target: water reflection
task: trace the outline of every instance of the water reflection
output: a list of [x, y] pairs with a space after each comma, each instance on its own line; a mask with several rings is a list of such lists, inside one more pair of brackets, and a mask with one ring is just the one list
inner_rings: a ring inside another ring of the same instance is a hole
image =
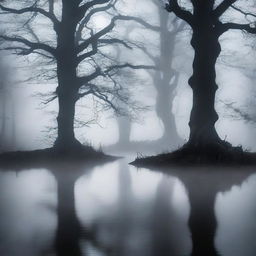
[[58, 166], [50, 168], [50, 170], [54, 175], [57, 181], [57, 190], [58, 204], [57, 211], [58, 222], [55, 243], [55, 250], [58, 256], [76, 256], [87, 255], [86, 251], [87, 250], [83, 251], [80, 245], [81, 241], [92, 244], [96, 248], [108, 254], [111, 252], [111, 249], [101, 244], [97, 238], [97, 226], [86, 227], [81, 225], [78, 219], [76, 211], [75, 200], [75, 183], [79, 177], [85, 173], [90, 174], [91, 169], [85, 166], [64, 166]]
[[[156, 193], [155, 201], [153, 210], [152, 229], [153, 233], [152, 240], [152, 251], [154, 256], [169, 256], [188, 255], [189, 250], [191, 246], [188, 237], [188, 229], [184, 224], [184, 220], [178, 215], [173, 206], [173, 198], [175, 186], [175, 179], [163, 176], [161, 180], [158, 185]], [[187, 235], [187, 239], [185, 239], [185, 234]]]
[[256, 226], [255, 220], [256, 214], [256, 205], [255, 201], [256, 191], [256, 176], [255, 174], [251, 176], [247, 180], [243, 182], [241, 186], [233, 186], [232, 189], [224, 193], [218, 193], [216, 200], [216, 213], [218, 222], [218, 226], [216, 236], [216, 246], [219, 248], [222, 255], [226, 255], [239, 256], [241, 255], [252, 256], [256, 255], [256, 242], [255, 244]]
[[29, 256], [46, 255], [50, 247], [55, 236], [56, 222], [56, 217], [55, 212], [50, 211], [45, 206], [46, 203], [56, 206], [56, 202], [55, 189], [56, 185], [54, 180], [50, 173], [45, 169], [39, 169], [35, 170], [27, 170], [21, 173], [17, 174], [13, 172], [5, 173], [0, 172], [0, 255], [7, 256]]
[[[230, 190], [235, 185], [240, 186], [242, 182], [246, 182], [246, 179], [255, 171], [250, 168], [245, 169], [209, 168], [203, 168], [193, 169], [181, 168], [177, 169], [161, 170], [170, 173], [180, 179], [186, 188], [191, 209], [190, 212], [189, 223], [193, 247], [191, 255], [194, 256], [204, 255], [215, 256], [220, 255], [220, 252], [228, 251], [224, 248], [231, 248], [231, 243], [222, 244], [223, 248], [219, 247], [215, 245], [215, 237], [217, 226], [215, 211], [215, 205], [216, 197], [219, 192]], [[233, 255], [231, 252], [231, 254], [227, 253], [221, 255]], [[252, 231], [256, 234], [256, 228]], [[252, 247], [254, 245], [252, 244], [246, 246]], [[243, 255], [242, 253], [237, 255]]]
[[[160, 173], [156, 173], [145, 170], [137, 171], [133, 166], [128, 166], [126, 160], [122, 160], [117, 163], [107, 166], [105, 170], [101, 170], [101, 176], [95, 172], [90, 179], [83, 177], [77, 184], [78, 211], [81, 221], [84, 225], [92, 225], [89, 223], [97, 223], [98, 227], [99, 236], [104, 244], [113, 249], [114, 255], [126, 256], [127, 255], [153, 255], [188, 255], [191, 248], [191, 246], [187, 224], [188, 214], [179, 215], [178, 207], [184, 208], [182, 204], [177, 204], [177, 200], [183, 196], [174, 198], [174, 189], [176, 188], [184, 194], [185, 192], [180, 186], [176, 179], [165, 176]], [[95, 187], [99, 188], [99, 184], [110, 189], [108, 193], [113, 193], [118, 196], [113, 197], [101, 194]], [[84, 207], [85, 205], [93, 211], [88, 213]], [[111, 175], [111, 179], [101, 177]], [[90, 197], [80, 196], [89, 194]]]
[[1, 193], [0, 222], [0, 254], [11, 256], [35, 256], [39, 255], [74, 256], [137, 256], [141, 255], [150, 256], [216, 255], [220, 254], [224, 256], [252, 256], [256, 254], [254, 239], [256, 232], [256, 227], [253, 223], [256, 211], [255, 194], [256, 186], [256, 177], [250, 169], [225, 170], [197, 169], [175, 169], [163, 170], [155, 172], [144, 169], [138, 170], [134, 167], [128, 165], [126, 158], [110, 163], [96, 166], [72, 165], [48, 165], [43, 169], [38, 167], [30, 170], [23, 169], [17, 175], [13, 172], [0, 172]]

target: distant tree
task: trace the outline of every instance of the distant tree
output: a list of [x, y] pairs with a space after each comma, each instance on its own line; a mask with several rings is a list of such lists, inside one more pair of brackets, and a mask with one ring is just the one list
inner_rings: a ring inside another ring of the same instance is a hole
[[215, 81], [216, 76], [215, 65], [221, 51], [221, 47], [219, 41], [220, 36], [230, 29], [244, 31], [254, 34], [256, 33], [256, 29], [253, 22], [247, 22], [246, 24], [242, 24], [222, 21], [222, 18], [229, 8], [241, 12], [243, 12], [241, 8], [232, 4], [240, 2], [245, 4], [245, 1], [240, 0], [223, 0], [217, 7], [217, 1], [213, 0], [190, 0], [191, 10], [189, 10], [180, 5], [177, 0], [169, 0], [166, 6], [167, 11], [174, 13], [175, 15], [188, 23], [192, 29], [192, 37], [191, 44], [195, 52], [193, 67], [193, 75], [189, 80], [189, 84], [193, 92], [193, 105], [191, 113], [189, 125], [190, 127], [190, 135], [188, 143], [189, 146], [205, 147], [211, 145], [218, 145], [222, 146], [225, 144], [219, 137], [215, 128], [215, 123], [218, 119], [218, 115], [215, 110], [215, 94], [217, 89], [217, 85]]
[[11, 78], [11, 69], [7, 65], [3, 65], [3, 60], [0, 64], [0, 120], [0, 151], [10, 150], [15, 148], [16, 140], [16, 124], [15, 111], [16, 105], [15, 107], [14, 93], [13, 82]]
[[[16, 26], [16, 30], [14, 34], [6, 29], [1, 38], [8, 43], [3, 49], [14, 51], [16, 54], [26, 56], [32, 54], [36, 54], [51, 63], [55, 63], [55, 67], [49, 71], [56, 74], [58, 85], [55, 94], [47, 101], [49, 102], [57, 98], [59, 107], [57, 121], [57, 138], [54, 144], [55, 147], [61, 150], [68, 150], [76, 148], [80, 148], [80, 142], [75, 138], [74, 129], [75, 107], [78, 100], [83, 97], [89, 95], [95, 97], [106, 106], [111, 108], [120, 113], [122, 112], [118, 105], [120, 101], [127, 104], [131, 104], [128, 96], [122, 93], [122, 86], [114, 79], [118, 69], [131, 68], [137, 69], [146, 68], [153, 68], [153, 66], [135, 65], [128, 63], [117, 63], [103, 51], [103, 48], [107, 49], [110, 44], [119, 44], [126, 48], [131, 49], [131, 45], [118, 37], [114, 37], [109, 34], [114, 28], [118, 20], [133, 20], [142, 24], [147, 24], [142, 20], [127, 16], [119, 15], [115, 8], [116, 0], [93, 0], [89, 1], [77, 0], [72, 1], [68, 0], [64, 0], [56, 1], [52, 0], [44, 1], [37, 0], [35, 1], [17, 1], [17, 5], [22, 7], [20, 9], [12, 8], [12, 3], [8, 2], [8, 6], [0, 5], [2, 12], [6, 14], [23, 17], [23, 23], [14, 21]], [[102, 13], [106, 13], [112, 11], [112, 16], [108, 25], [103, 28], [95, 29], [92, 20], [95, 15]], [[41, 25], [44, 29], [39, 29]]]
[[[174, 60], [176, 56], [176, 47], [180, 42], [178, 38], [179, 33], [183, 31], [185, 23], [181, 21], [173, 15], [169, 15], [164, 9], [160, 1], [158, 0], [152, 0], [152, 2], [157, 11], [158, 27], [146, 26], [145, 27], [148, 31], [152, 32], [152, 37], [148, 42], [138, 43], [142, 51], [146, 54], [149, 59], [157, 68], [157, 70], [147, 70], [153, 82], [153, 85], [156, 90], [156, 97], [155, 110], [158, 117], [161, 121], [164, 129], [163, 136], [158, 140], [153, 143], [162, 143], [163, 141], [170, 144], [174, 147], [181, 144], [182, 141], [178, 134], [174, 113], [172, 112], [174, 99], [176, 95], [176, 91], [179, 81], [180, 71], [174, 69]], [[129, 141], [131, 130], [131, 121], [124, 117], [118, 118], [119, 134], [119, 143], [126, 145], [131, 142]], [[133, 26], [133, 31], [136, 31], [136, 27]], [[129, 32], [125, 34], [129, 36]]]
[[176, 18], [172, 16], [165, 12], [163, 8], [159, 1], [155, 0], [153, 2], [156, 6], [158, 11], [159, 21], [159, 54], [157, 57], [151, 56], [154, 64], [160, 68], [154, 72], [150, 72], [152, 76], [155, 88], [157, 92], [156, 101], [156, 111], [157, 115], [162, 122], [164, 129], [164, 133], [162, 139], [166, 140], [174, 146], [179, 145], [182, 141], [178, 134], [175, 118], [175, 116], [172, 112], [173, 106], [173, 102], [176, 95], [176, 91], [179, 81], [180, 71], [174, 69], [173, 61], [174, 62], [176, 47], [179, 44], [178, 35], [184, 28], [185, 23], [180, 21]]

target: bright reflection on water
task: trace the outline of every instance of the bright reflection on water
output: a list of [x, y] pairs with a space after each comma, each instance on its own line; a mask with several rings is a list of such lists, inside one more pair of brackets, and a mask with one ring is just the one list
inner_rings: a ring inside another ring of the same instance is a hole
[[219, 226], [217, 233], [216, 245], [220, 248], [221, 253], [224, 255], [240, 256], [241, 255], [252, 256], [256, 256], [256, 244], [255, 240], [256, 234], [256, 203], [255, 199], [256, 195], [256, 175], [254, 174], [248, 179], [243, 182], [241, 186], [233, 186], [232, 189], [224, 193], [219, 193], [217, 197], [216, 204], [216, 210]]
[[256, 213], [256, 175], [250, 173], [241, 175], [243, 169], [231, 171], [225, 175], [221, 171], [213, 172], [200, 172], [194, 169], [188, 170], [169, 170], [169, 174], [136, 168], [127, 164], [128, 159], [122, 159], [114, 162], [89, 168], [78, 166], [53, 166], [46, 169], [39, 169], [23, 170], [17, 173], [10, 171], [0, 171], [0, 256], [50, 256], [54, 255], [61, 256], [105, 256], [109, 255], [126, 256], [154, 256], [217, 255], [217, 251], [224, 256], [256, 256], [256, 248], [254, 240], [256, 233], [255, 217]]
[[56, 216], [55, 212], [56, 208], [56, 183], [51, 175], [47, 170], [30, 170], [22, 172], [16, 175], [14, 172], [6, 173], [0, 173], [0, 195], [1, 199], [0, 212], [0, 255], [5, 256], [29, 256], [42, 255], [51, 245], [55, 235], [56, 225]]
[[[113, 248], [117, 255], [160, 255], [153, 251], [155, 250], [159, 251], [162, 242], [168, 245], [164, 253], [172, 253], [174, 248], [179, 251], [179, 255], [184, 255], [188, 254], [190, 247], [189, 231], [186, 224], [189, 212], [187, 199], [183, 185], [175, 178], [171, 177], [167, 177], [160, 173], [152, 172], [145, 169], [138, 170], [132, 166], [128, 166], [125, 160], [123, 160], [100, 167], [96, 168], [91, 175], [83, 175], [76, 183], [75, 189], [76, 201], [76, 208], [79, 219], [83, 226], [96, 226], [97, 230], [102, 246]], [[179, 230], [182, 230], [179, 238], [177, 235]], [[169, 232], [163, 233], [164, 239], [163, 241], [161, 232]], [[164, 225], [160, 218], [164, 218]]]

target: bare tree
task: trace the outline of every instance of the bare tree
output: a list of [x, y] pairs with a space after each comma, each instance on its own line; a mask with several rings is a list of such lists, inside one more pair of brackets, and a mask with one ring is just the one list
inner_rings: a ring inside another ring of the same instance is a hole
[[[76, 102], [82, 97], [90, 95], [96, 98], [117, 112], [121, 112], [117, 104], [119, 101], [129, 103], [128, 95], [122, 94], [122, 86], [114, 79], [118, 69], [132, 68], [132, 69], [155, 68], [151, 66], [139, 64], [135, 65], [128, 63], [115, 63], [115, 61], [106, 55], [102, 49], [112, 44], [119, 44], [128, 49], [132, 48], [129, 43], [119, 38], [110, 36], [110, 32], [115, 28], [117, 22], [131, 20], [138, 22], [143, 25], [147, 23], [141, 19], [123, 15], [119, 15], [115, 7], [116, 0], [94, 0], [90, 1], [76, 0], [72, 1], [66, 0], [57, 1], [51, 0], [45, 1], [35, 0], [30, 6], [31, 1], [25, 2], [18, 2], [23, 8], [17, 9], [7, 6], [0, 5], [0, 9], [6, 14], [23, 17], [24, 21], [21, 28], [13, 34], [7, 31], [0, 37], [8, 43], [3, 49], [14, 51], [16, 54], [25, 56], [35, 54], [52, 63], [56, 62], [54, 71], [57, 77], [58, 85], [55, 93], [47, 102], [58, 99], [59, 110], [57, 119], [58, 131], [55, 147], [62, 150], [67, 150], [76, 148], [80, 148], [80, 144], [75, 137], [74, 132], [74, 122]], [[95, 14], [111, 12], [111, 18], [108, 25], [97, 30], [89, 25]], [[38, 23], [44, 23], [44, 30], [47, 26], [47, 31], [37, 29]], [[105, 57], [106, 61], [101, 59]], [[111, 65], [105, 66], [106, 63]]]
[[[242, 11], [240, 7], [234, 6], [235, 3], [245, 3], [245, 1], [240, 0], [223, 0], [216, 8], [215, 6], [217, 1], [213, 0], [206, 1], [202, 0], [190, 0], [192, 12], [180, 5], [177, 0], [169, 0], [166, 6], [167, 11], [172, 12], [178, 17], [187, 22], [190, 26], [193, 32], [191, 44], [195, 52], [193, 67], [193, 74], [189, 81], [189, 84], [193, 92], [193, 105], [191, 113], [189, 125], [190, 127], [190, 135], [188, 145], [194, 147], [194, 146], [203, 147], [211, 145], [226, 145], [219, 137], [215, 128], [215, 123], [218, 119], [218, 115], [215, 110], [215, 94], [217, 89], [217, 85], [215, 81], [216, 76], [215, 67], [216, 61], [221, 51], [221, 46], [219, 42], [219, 37], [229, 30], [239, 30], [254, 34], [256, 33], [256, 29], [253, 22], [248, 22], [244, 24], [222, 21], [222, 18], [227, 11], [232, 8], [236, 11]], [[246, 14], [250, 15], [254, 14]]]
[[[138, 46], [146, 55], [149, 59], [157, 67], [157, 70], [147, 70], [153, 82], [153, 84], [156, 90], [156, 101], [155, 106], [156, 114], [163, 124], [164, 132], [162, 137], [158, 140], [153, 142], [156, 146], [161, 143], [161, 148], [163, 143], [167, 144], [171, 143], [174, 147], [181, 144], [182, 141], [178, 134], [175, 120], [175, 116], [172, 112], [174, 99], [176, 95], [176, 90], [178, 85], [180, 72], [174, 68], [173, 62], [176, 56], [175, 50], [180, 41], [179, 34], [180, 32], [184, 31], [184, 25], [186, 24], [173, 15], [169, 15], [164, 9], [160, 1], [158, 0], [151, 0], [157, 12], [158, 24], [159, 27], [145, 26], [146, 31], [152, 32], [152, 36], [149, 42], [145, 43], [137, 42]], [[119, 143], [124, 146], [130, 143], [129, 139], [131, 130], [131, 121], [126, 118], [118, 118], [119, 134]], [[132, 28], [128, 28], [129, 32], [126, 33], [128, 37], [131, 32], [138, 30], [133, 26]], [[134, 144], [134, 147], [138, 147], [138, 144], [144, 144], [139, 142]]]
[[181, 140], [178, 134], [174, 114], [172, 113], [173, 103], [176, 94], [175, 92], [177, 88], [180, 74], [180, 71], [174, 69], [173, 63], [175, 56], [175, 52], [177, 44], [179, 43], [178, 34], [183, 30], [185, 23], [180, 21], [176, 18], [167, 14], [159, 3], [159, 1], [154, 0], [153, 2], [155, 3], [158, 11], [160, 27], [159, 33], [160, 41], [160, 52], [158, 57], [151, 56], [156, 66], [159, 66], [159, 70], [155, 72], [151, 72], [155, 87], [157, 92], [156, 103], [156, 111], [158, 116], [163, 123], [164, 129], [163, 139], [169, 141], [174, 146], [180, 145]]

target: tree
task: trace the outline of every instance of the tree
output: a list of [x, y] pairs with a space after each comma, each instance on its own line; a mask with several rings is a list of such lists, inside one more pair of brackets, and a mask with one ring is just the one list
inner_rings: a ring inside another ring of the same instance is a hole
[[217, 89], [217, 85], [215, 81], [216, 76], [215, 65], [221, 51], [221, 46], [218, 39], [227, 31], [232, 29], [246, 31], [254, 34], [256, 33], [256, 29], [253, 23], [239, 24], [241, 23], [225, 22], [221, 21], [221, 19], [228, 9], [234, 8], [239, 11], [242, 9], [232, 5], [240, 0], [224, 0], [215, 8], [216, 0], [190, 0], [193, 11], [191, 12], [180, 5], [177, 0], [169, 0], [166, 8], [168, 12], [173, 12], [175, 15], [188, 23], [192, 29], [192, 37], [191, 44], [195, 52], [193, 67], [193, 75], [189, 80], [189, 84], [193, 92], [193, 105], [189, 122], [190, 130], [190, 135], [188, 145], [194, 147], [203, 147], [211, 145], [226, 145], [219, 137], [215, 128], [215, 124], [218, 119], [218, 115], [215, 110], [215, 94]]
[[[176, 125], [175, 116], [172, 111], [173, 107], [173, 102], [176, 95], [176, 91], [179, 81], [180, 71], [174, 68], [174, 60], [176, 56], [176, 46], [180, 43], [179, 33], [183, 31], [185, 23], [180, 21], [177, 17], [171, 16], [164, 10], [159, 0], [152, 0], [155, 10], [157, 11], [158, 27], [144, 26], [147, 31], [152, 32], [152, 36], [150, 39], [149, 43], [144, 43], [137, 42], [141, 50], [145, 53], [148, 58], [159, 69], [155, 70], [147, 70], [153, 82], [156, 92], [156, 96], [155, 111], [160, 121], [162, 122], [164, 130], [163, 135], [159, 140], [151, 141], [152, 147], [159, 145], [163, 150], [163, 144], [169, 145], [171, 143], [173, 147], [180, 145], [182, 141], [178, 134]], [[130, 142], [129, 140], [131, 131], [131, 121], [124, 117], [118, 119], [119, 133], [119, 144], [127, 147]], [[135, 142], [134, 147], [138, 148], [139, 144], [143, 146], [143, 142]], [[137, 32], [137, 27], [129, 29], [129, 32], [133, 31]], [[128, 38], [130, 33], [126, 32]]]
[[15, 98], [13, 84], [14, 86], [14, 81], [12, 81], [11, 72], [11, 68], [3, 64], [3, 60], [0, 63], [0, 75], [1, 79], [0, 84], [0, 112], [1, 110], [0, 119], [0, 151], [10, 150], [15, 148], [16, 144], [16, 125], [15, 110], [16, 106], [14, 98]]
[[[138, 65], [133, 65], [129, 63], [121, 63], [112, 65], [105, 67], [99, 66], [95, 60], [95, 56], [100, 53], [100, 48], [113, 44], [119, 44], [129, 49], [133, 48], [126, 42], [118, 38], [114, 38], [108, 35], [113, 30], [118, 20], [134, 20], [144, 25], [144, 21], [127, 16], [117, 14], [115, 7], [116, 0], [94, 0], [90, 1], [76, 0], [73, 1], [67, 0], [56, 1], [52, 0], [45, 1], [35, 0], [30, 6], [31, 1], [25, 2], [21, 2], [22, 8], [16, 9], [0, 5], [0, 9], [6, 14], [16, 15], [24, 17], [25, 24], [13, 35], [6, 32], [0, 37], [12, 45], [7, 45], [4, 49], [14, 51], [16, 54], [25, 56], [35, 54], [51, 62], [55, 60], [56, 66], [56, 74], [58, 85], [55, 93], [49, 101], [58, 99], [59, 110], [57, 120], [58, 131], [57, 138], [54, 145], [57, 149], [64, 150], [68, 150], [76, 148], [80, 148], [80, 142], [75, 138], [74, 129], [75, 107], [78, 100], [82, 97], [92, 95], [112, 108], [116, 111], [120, 112], [118, 106], [114, 103], [119, 101], [128, 102], [127, 96], [121, 94], [122, 88], [113, 78], [116, 74], [116, 70], [124, 68], [153, 68], [152, 66]], [[95, 14], [111, 10], [115, 13], [108, 25], [98, 30], [92, 28], [88, 25]], [[47, 40], [41, 38], [46, 35], [45, 33], [36, 28], [38, 20], [47, 24]], [[112, 84], [109, 86], [105, 86], [106, 78]], [[48, 40], [53, 31], [54, 35]], [[94, 82], [98, 78], [98, 84]], [[107, 60], [111, 59], [105, 56]], [[103, 52], [100, 56], [104, 56]]]
[[181, 140], [178, 134], [174, 115], [172, 111], [173, 102], [175, 97], [175, 91], [177, 88], [180, 74], [179, 71], [175, 70], [173, 66], [173, 61], [175, 57], [175, 48], [177, 45], [178, 41], [177, 37], [178, 33], [182, 31], [184, 27], [185, 22], [179, 22], [178, 19], [171, 17], [163, 10], [161, 5], [159, 5], [159, 1], [153, 1], [156, 5], [159, 15], [160, 31], [159, 29], [160, 49], [159, 57], [153, 57], [155, 65], [161, 67], [157, 71], [152, 74], [153, 81], [157, 92], [156, 103], [156, 112], [159, 118], [163, 122], [164, 130], [163, 139], [171, 142], [173, 146], [178, 146]]

